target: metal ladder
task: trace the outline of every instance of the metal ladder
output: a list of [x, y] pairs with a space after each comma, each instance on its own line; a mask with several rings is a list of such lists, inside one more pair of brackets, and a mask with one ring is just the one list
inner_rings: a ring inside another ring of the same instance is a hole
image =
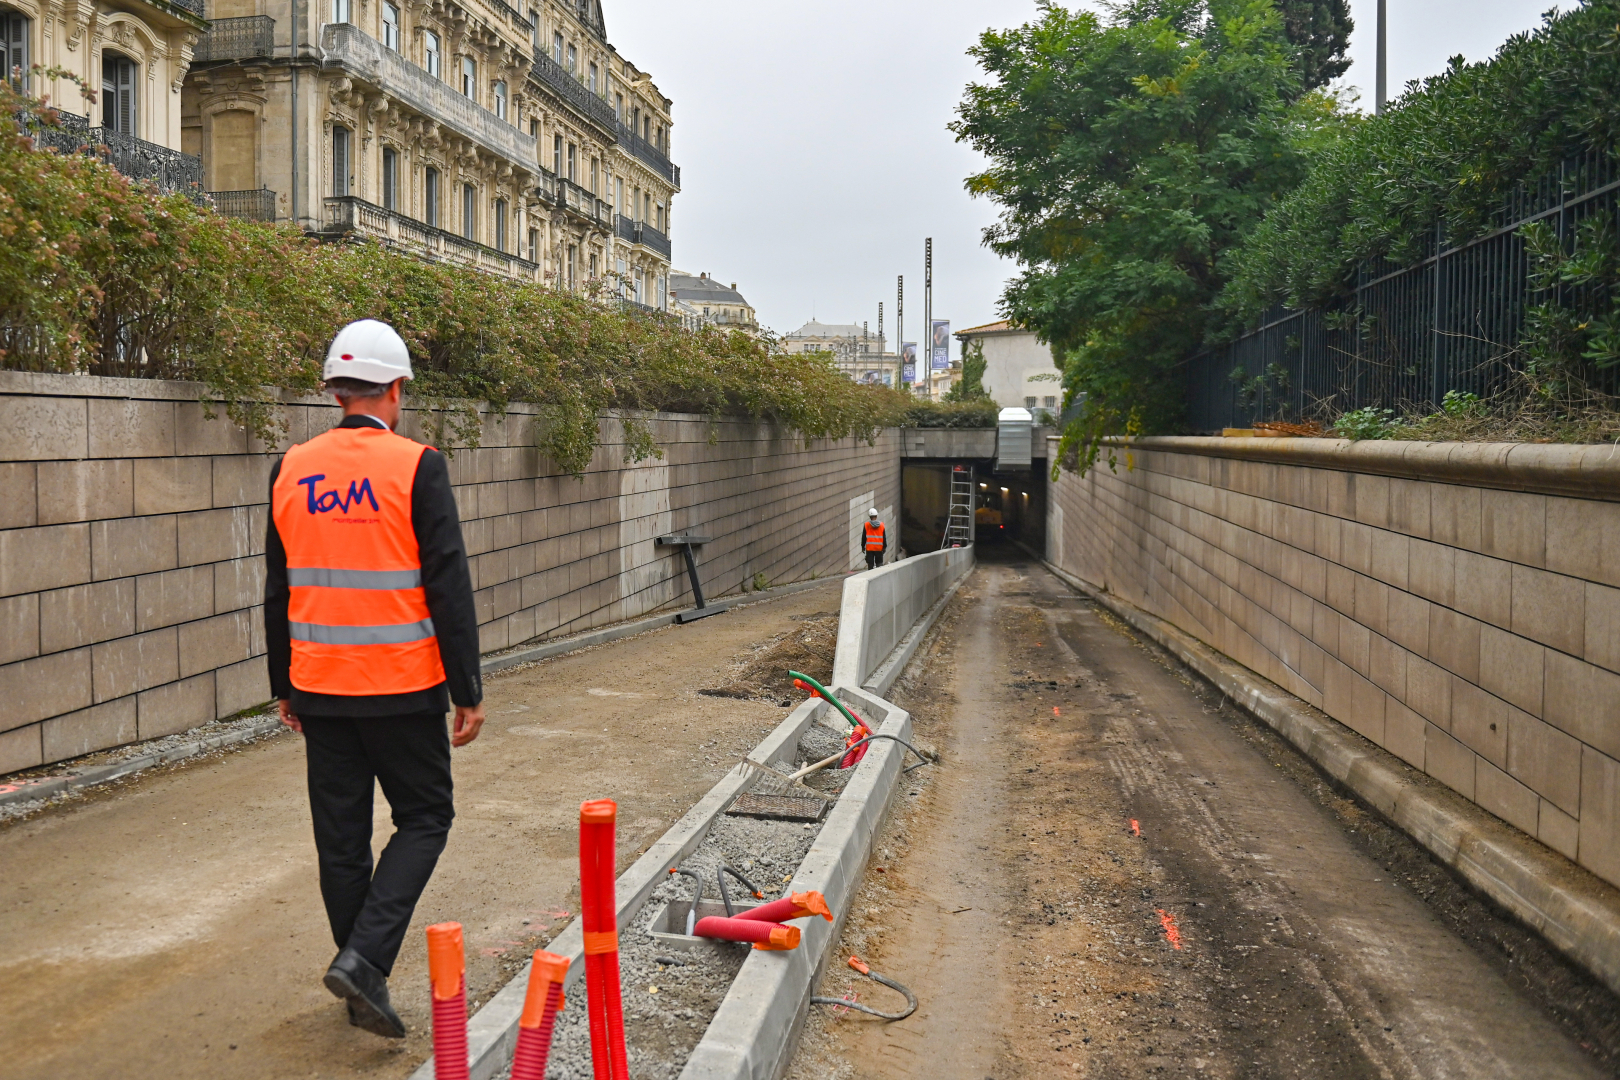
[[974, 510], [974, 483], [972, 466], [953, 466], [951, 474], [951, 495], [948, 519], [940, 549], [967, 546], [973, 542]]

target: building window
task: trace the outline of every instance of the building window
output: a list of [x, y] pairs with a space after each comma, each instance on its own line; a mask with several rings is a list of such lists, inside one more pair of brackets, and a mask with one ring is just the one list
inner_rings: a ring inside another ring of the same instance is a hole
[[505, 199], [497, 199], [494, 204], [495, 226], [495, 247], [504, 253], [507, 249], [507, 219], [508, 205]]
[[30, 20], [16, 12], [0, 10], [0, 64], [3, 68], [3, 77], [20, 89], [27, 86], [30, 65], [29, 60]]
[[599, 159], [593, 157], [591, 160], [590, 171], [590, 189], [593, 195], [600, 195], [599, 180]]
[[382, 151], [381, 199], [385, 209], [394, 210], [398, 209], [397, 198], [398, 155], [395, 149], [386, 146]]
[[477, 70], [476, 59], [464, 56], [461, 63], [461, 93], [466, 97], [476, 101]]
[[424, 172], [424, 208], [423, 219], [429, 226], [438, 227], [440, 222], [439, 204], [440, 196], [440, 175], [438, 169], [431, 167], [427, 167]]
[[120, 133], [133, 136], [138, 134], [136, 119], [136, 65], [130, 58], [106, 51], [103, 55], [101, 96], [103, 107], [103, 127]]
[[571, 74], [575, 74], [578, 68], [578, 55], [576, 46], [571, 43], [567, 46], [566, 55], [566, 70]]
[[1043, 401], [1043, 406], [1048, 409], [1056, 408], [1056, 396], [1046, 396]]
[[1034, 409], [1037, 405], [1037, 398], [1033, 396], [1026, 396], [1024, 400], [1026, 409]]
[[614, 181], [616, 188], [613, 199], [616, 213], [622, 215], [626, 215], [627, 207], [625, 200], [625, 185], [622, 177], [617, 177]]
[[398, 7], [392, 3], [384, 2], [382, 8], [382, 19], [383, 43], [386, 48], [398, 52], [400, 48], [400, 12]]
[[622, 93], [614, 93], [616, 120], [620, 123], [624, 123], [624, 99]]
[[577, 146], [573, 143], [569, 143], [567, 147], [567, 178], [572, 182], [577, 184], [578, 180], [577, 161]]
[[554, 32], [552, 46], [552, 58], [557, 64], [561, 65], [563, 61], [564, 39], [561, 32]]
[[598, 255], [592, 254], [589, 259], [589, 277], [592, 281], [598, 277]]
[[529, 136], [538, 140], [539, 132], [539, 120], [531, 117], [529, 121]]
[[539, 17], [536, 11], [530, 10], [528, 14], [530, 27], [531, 49], [538, 49], [539, 37]]
[[553, 173], [559, 177], [563, 176], [563, 139], [561, 135], [554, 135], [553, 146]]
[[497, 117], [503, 120], [507, 118], [508, 110], [508, 103], [507, 84], [503, 81], [497, 81], [492, 86], [492, 95], [494, 103], [494, 111]]
[[351, 0], [331, 0], [332, 19], [333, 23], [351, 23]]
[[441, 55], [440, 40], [437, 34], [430, 32], [424, 32], [424, 67], [428, 74], [436, 78], [441, 77]]
[[332, 131], [332, 173], [331, 194], [335, 197], [345, 197], [350, 195], [350, 159], [352, 135], [349, 129], [342, 127], [334, 127]]
[[476, 240], [476, 190], [472, 184], [462, 184], [462, 236], [468, 240]]
[[597, 65], [593, 62], [588, 65], [587, 78], [587, 87], [593, 94], [598, 92], [598, 70]]
[[664, 219], [664, 209], [662, 204], [656, 204], [655, 209], [655, 229], [661, 233], [666, 231]]
[[568, 288], [573, 291], [577, 286], [577, 258], [578, 250], [577, 245], [569, 245], [567, 249], [566, 282]]
[[528, 261], [539, 263], [539, 230], [532, 228], [528, 230]]

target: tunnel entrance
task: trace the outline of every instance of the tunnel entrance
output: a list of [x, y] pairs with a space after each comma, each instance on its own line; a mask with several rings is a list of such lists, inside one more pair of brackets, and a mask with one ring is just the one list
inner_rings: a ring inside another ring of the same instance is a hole
[[901, 547], [911, 555], [937, 550], [943, 538], [949, 510], [951, 471], [956, 463], [972, 466], [975, 498], [975, 542], [987, 546], [1022, 544], [1038, 556], [1044, 555], [1047, 493], [1045, 459], [1037, 459], [1029, 471], [995, 473], [993, 459], [960, 461], [902, 461]]

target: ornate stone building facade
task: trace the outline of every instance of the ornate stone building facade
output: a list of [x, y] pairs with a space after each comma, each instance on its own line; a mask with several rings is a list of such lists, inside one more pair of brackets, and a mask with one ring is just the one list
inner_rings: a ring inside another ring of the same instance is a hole
[[[40, 142], [70, 150], [82, 145], [105, 145], [107, 158], [125, 174], [173, 189], [195, 188], [202, 180], [200, 162], [182, 155], [182, 87], [194, 48], [207, 26], [202, 0], [0, 0], [0, 66], [8, 77], [20, 79], [31, 93], [46, 96], [63, 114], [64, 130], [44, 133]], [[95, 104], [88, 103], [70, 79], [46, 79], [29, 71], [35, 65], [45, 69], [55, 67], [74, 72], [97, 97]]]
[[316, 233], [365, 235], [429, 259], [447, 261], [578, 290], [598, 285], [651, 308], [666, 302], [671, 207], [680, 172], [668, 159], [672, 103], [607, 41], [599, 0], [545, 0], [518, 8], [498, 0], [211, 0], [212, 29], [200, 44], [184, 92], [183, 145], [201, 158], [208, 186], [221, 210], [243, 216], [292, 221]]

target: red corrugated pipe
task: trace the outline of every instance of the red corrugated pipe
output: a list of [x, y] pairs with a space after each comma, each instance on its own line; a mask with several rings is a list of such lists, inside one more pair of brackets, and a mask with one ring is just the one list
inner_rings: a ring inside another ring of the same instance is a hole
[[615, 851], [616, 804], [608, 799], [583, 802], [580, 812], [581, 907], [594, 1080], [629, 1080], [625, 1043], [616, 924]]
[[432, 1002], [433, 1045], [436, 1080], [468, 1080], [469, 1072], [463, 927], [460, 923], [448, 922], [426, 927]]
[[524, 1009], [521, 1015], [510, 1080], [544, 1080], [556, 1015], [565, 1005], [563, 986], [570, 966], [567, 958], [542, 950], [534, 952]]

